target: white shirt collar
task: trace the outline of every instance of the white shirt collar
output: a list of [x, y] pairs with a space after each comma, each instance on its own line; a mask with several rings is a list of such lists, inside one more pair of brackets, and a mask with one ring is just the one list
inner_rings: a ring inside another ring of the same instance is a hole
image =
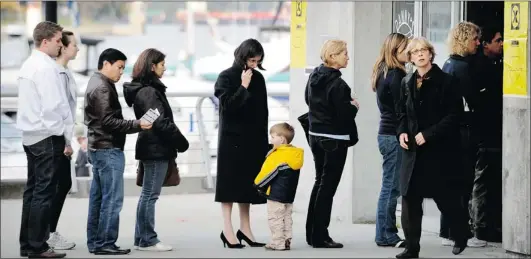
[[47, 54], [37, 49], [34, 49], [32, 53], [32, 55], [33, 55], [39, 58], [48, 62], [51, 62], [56, 63], [55, 59], [51, 57]]

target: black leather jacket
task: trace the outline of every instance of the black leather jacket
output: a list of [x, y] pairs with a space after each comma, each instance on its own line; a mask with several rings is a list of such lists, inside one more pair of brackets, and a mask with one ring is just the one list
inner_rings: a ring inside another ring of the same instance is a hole
[[84, 122], [88, 129], [88, 145], [90, 149], [101, 149], [118, 148], [123, 150], [126, 138], [126, 134], [135, 133], [141, 131], [140, 122], [137, 120], [124, 120], [121, 107], [115, 85], [111, 80], [99, 72], [95, 72], [90, 79], [85, 93], [84, 108]]

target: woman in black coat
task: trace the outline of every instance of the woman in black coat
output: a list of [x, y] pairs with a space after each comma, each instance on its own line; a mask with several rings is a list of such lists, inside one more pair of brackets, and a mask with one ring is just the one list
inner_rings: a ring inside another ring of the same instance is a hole
[[412, 40], [407, 49], [408, 58], [418, 69], [413, 73], [409, 74], [403, 79], [401, 89], [401, 99], [397, 106], [397, 114], [399, 122], [398, 129], [399, 141], [402, 148], [402, 163], [400, 175], [400, 189], [402, 197], [402, 223], [406, 240], [406, 250], [395, 257], [400, 258], [418, 258], [420, 247], [420, 239], [422, 228], [422, 203], [424, 198], [433, 198], [441, 212], [448, 216], [453, 235], [456, 239], [453, 250], [453, 254], [460, 254], [466, 247], [467, 237], [464, 231], [467, 225], [466, 218], [467, 211], [458, 204], [459, 196], [455, 191], [461, 183], [459, 177], [462, 172], [460, 153], [460, 139], [459, 124], [463, 109], [463, 105], [457, 82], [454, 77], [444, 73], [436, 64], [432, 64], [435, 55], [433, 46], [424, 38], [417, 38]]
[[[245, 240], [250, 246], [263, 246], [266, 244], [255, 242], [250, 225], [250, 204], [266, 204], [266, 199], [260, 196], [253, 186], [254, 179], [259, 172], [269, 148], [268, 141], [268, 107], [265, 80], [263, 76], [256, 68], [263, 70], [262, 63], [264, 59], [264, 49], [256, 39], [247, 39], [234, 52], [235, 59], [233, 66], [220, 73], [215, 85], [215, 95], [219, 100], [218, 156], [215, 201], [222, 203], [222, 215], [224, 219], [224, 227], [220, 237], [224, 245], [228, 245], [229, 248], [242, 248], [241, 239]], [[241, 229], [235, 235], [233, 229], [231, 218], [233, 203], [239, 203]]]
[[[478, 149], [477, 144], [477, 129], [474, 129], [475, 119], [475, 111], [479, 105], [480, 88], [478, 84], [479, 78], [474, 75], [474, 61], [481, 34], [480, 28], [471, 22], [463, 21], [456, 25], [450, 32], [448, 38], [448, 43], [450, 50], [450, 55], [442, 67], [443, 72], [452, 75], [457, 79], [464, 104], [464, 112], [460, 124], [463, 174], [462, 175], [463, 181], [460, 203], [464, 207], [468, 209], [474, 183], [476, 162]], [[446, 219], [446, 215], [441, 214], [440, 219], [440, 235], [443, 239], [443, 245], [450, 245], [453, 238], [450, 233], [449, 225]], [[475, 239], [471, 239], [468, 244], [481, 247], [484, 243]], [[473, 236], [469, 228], [467, 228], [467, 235], [469, 238]]]
[[138, 250], [155, 251], [170, 251], [172, 247], [161, 243], [154, 229], [155, 221], [155, 204], [160, 194], [169, 166], [175, 166], [174, 162], [178, 152], [185, 152], [190, 145], [175, 124], [171, 108], [166, 97], [166, 87], [160, 80], [165, 70], [165, 55], [156, 49], [147, 49], [140, 54], [133, 68], [132, 83], [124, 83], [124, 97], [129, 107], [133, 106], [136, 118], [140, 119], [149, 109], [157, 109], [160, 115], [154, 122], [151, 130], [140, 132], [137, 139], [135, 157], [140, 162], [144, 169], [142, 189], [137, 208], [134, 245]]

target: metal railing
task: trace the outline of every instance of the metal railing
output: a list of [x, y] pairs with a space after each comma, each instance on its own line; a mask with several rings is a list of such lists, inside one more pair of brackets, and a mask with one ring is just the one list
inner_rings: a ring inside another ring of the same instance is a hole
[[[195, 131], [195, 124], [197, 128], [198, 135], [185, 135], [189, 140], [198, 137], [198, 141], [192, 141], [190, 149], [186, 153], [192, 153], [184, 158], [189, 160], [195, 156], [200, 156], [200, 161], [177, 162], [187, 165], [189, 169], [183, 175], [183, 177], [194, 175], [192, 168], [196, 165], [200, 165], [205, 173], [200, 175], [205, 178], [205, 184], [207, 189], [214, 189], [214, 177], [212, 171], [212, 150], [209, 145], [209, 137], [207, 127], [204, 122], [217, 123], [217, 116], [213, 115], [213, 120], [206, 121], [203, 108], [205, 99], [213, 98], [213, 86], [200, 85], [192, 87], [179, 89], [178, 92], [168, 89], [167, 96], [173, 109], [190, 109], [195, 112], [195, 118], [191, 112], [188, 120], [176, 120], [176, 124], [180, 124], [179, 128], [184, 132], [184, 123], [188, 122], [190, 131]], [[5, 105], [12, 107], [16, 107], [18, 99], [18, 93], [14, 92], [2, 92], [0, 105], [3, 111]], [[268, 97], [285, 97], [289, 96], [289, 89], [286, 87], [272, 85], [268, 87]], [[270, 123], [276, 121], [284, 121], [289, 119], [288, 104], [281, 104], [278, 108], [270, 101], [270, 114], [275, 114], [271, 112], [272, 109], [285, 109], [276, 114], [283, 114], [283, 118], [275, 118], [270, 115]], [[134, 114], [131, 108], [127, 107], [123, 100], [123, 93], [119, 91], [120, 100], [124, 114], [125, 119], [134, 119]], [[136, 163], [136, 159], [127, 159], [135, 162], [132, 164], [126, 162], [126, 171], [125, 175], [131, 176], [134, 174], [126, 172], [135, 172]], [[78, 92], [78, 112], [82, 112], [82, 106], [84, 93]], [[134, 157], [134, 147], [132, 151], [126, 143], [125, 153], [129, 153], [125, 157]], [[75, 165], [75, 157], [72, 160], [72, 178], [76, 180]], [[190, 103], [188, 106], [176, 105], [181, 99], [186, 99]], [[77, 181], [72, 181], [72, 193], [77, 192]], [[25, 180], [24, 176], [11, 180], [20, 181]], [[78, 113], [77, 122], [78, 125], [82, 124], [82, 119], [80, 119]], [[2, 172], [11, 166], [4, 167], [4, 163], [2, 163]], [[2, 142], [11, 136], [4, 137], [2, 132]], [[25, 169], [25, 166], [12, 166], [11, 169], [17, 167]], [[21, 146], [18, 153], [23, 153]], [[133, 135], [136, 140], [136, 134], [131, 134], [128, 138]], [[185, 117], [181, 112], [180, 117]], [[197, 98], [195, 101], [189, 98]], [[129, 138], [126, 142], [132, 142]], [[7, 152], [1, 152], [3, 156]], [[212, 127], [213, 129], [217, 131], [216, 127]], [[198, 144], [198, 148], [193, 145]], [[194, 153], [199, 151], [199, 155]], [[2, 181], [7, 180], [2, 177]]]

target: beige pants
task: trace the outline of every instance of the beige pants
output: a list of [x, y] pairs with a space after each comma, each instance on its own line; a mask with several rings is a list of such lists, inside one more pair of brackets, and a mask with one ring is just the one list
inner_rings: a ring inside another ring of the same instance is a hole
[[285, 243], [287, 239], [291, 241], [292, 235], [292, 229], [293, 219], [292, 221], [293, 204], [289, 204], [268, 200], [267, 203], [268, 221], [272, 236], [272, 240], [268, 246], [274, 249], [285, 249]]

